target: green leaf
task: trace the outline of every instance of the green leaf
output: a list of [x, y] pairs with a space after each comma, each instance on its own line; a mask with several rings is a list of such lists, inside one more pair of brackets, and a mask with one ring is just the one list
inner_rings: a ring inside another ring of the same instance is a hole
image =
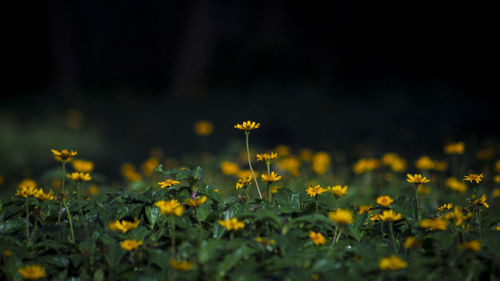
[[160, 212], [159, 208], [155, 207], [147, 206], [145, 208], [145, 213], [149, 223], [150, 228], [153, 229], [154, 229], [154, 227], [160, 214]]

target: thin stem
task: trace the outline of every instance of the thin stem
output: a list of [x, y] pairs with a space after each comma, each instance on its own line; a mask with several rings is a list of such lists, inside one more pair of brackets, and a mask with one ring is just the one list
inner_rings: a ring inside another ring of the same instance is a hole
[[397, 250], [395, 238], [393, 228], [393, 223], [389, 223], [389, 227], [392, 241], [394, 250], [394, 254], [398, 255], [397, 254]]
[[[63, 160], [62, 163], [62, 175], [61, 190], [60, 195], [61, 193], [63, 197], [64, 196], [65, 188], [65, 176], [66, 178], [65, 170], [66, 160]], [[59, 207], [58, 216], [58, 224], [61, 220], [61, 218], [62, 212], [61, 212], [63, 204], [62, 199], [61, 199]]]
[[418, 221], [420, 216], [419, 215], [419, 208], [418, 191], [418, 185], [415, 185], [415, 196], [416, 200], [415, 207], [415, 217], [416, 221]]
[[338, 241], [340, 238], [341, 237], [343, 228], [341, 227], [339, 227], [339, 232], [336, 239], [335, 243], [338, 242]]
[[70, 230], [71, 234], [72, 242], [75, 243], [75, 237], [74, 230], [73, 226], [72, 219], [70, 212], [70, 211], [66, 202], [66, 200], [64, 196], [63, 196], [62, 200], [64, 208], [66, 209], [66, 211], [70, 226]]
[[28, 197], [27, 195], [25, 203], [26, 211], [26, 238], [29, 242], [29, 206]]
[[337, 231], [338, 233], [338, 228], [336, 225], [335, 229], [334, 234], [332, 238], [331, 248], [332, 247], [333, 247], [336, 241]]
[[250, 154], [249, 143], [249, 131], [245, 131], [246, 146], [248, 159], [249, 165], [249, 167], [253, 176], [260, 199], [262, 199], [263, 198], [257, 181], [254, 171], [252, 167]]
[[267, 187], [266, 187], [268, 199], [270, 203], [271, 201], [271, 195], [270, 182], [267, 182]]

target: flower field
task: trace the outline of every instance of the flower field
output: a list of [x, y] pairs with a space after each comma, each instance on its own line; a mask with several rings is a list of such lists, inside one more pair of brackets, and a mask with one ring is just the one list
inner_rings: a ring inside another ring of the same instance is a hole
[[[470, 151], [465, 142], [449, 142], [440, 147], [441, 154], [410, 159], [393, 152], [367, 153], [370, 157], [359, 158], [352, 162], [339, 158], [330, 151], [292, 148], [286, 145], [266, 148], [252, 146], [252, 138], [266, 138], [258, 133], [264, 123], [245, 121], [234, 125], [234, 130], [241, 134], [241, 147], [225, 151], [218, 156], [202, 155], [200, 161], [164, 158], [158, 150], [152, 151], [151, 157], [140, 165], [125, 162], [121, 167], [122, 178], [110, 179], [104, 175], [74, 147], [47, 149], [47, 157], [54, 158], [53, 165], [37, 177], [21, 179], [9, 187], [6, 175], [0, 175], [1, 188], [13, 191], [0, 199], [0, 280], [343, 280], [498, 280], [500, 272], [500, 162], [492, 149]], [[213, 134], [213, 123], [201, 121], [194, 124], [194, 132], [201, 138]]]

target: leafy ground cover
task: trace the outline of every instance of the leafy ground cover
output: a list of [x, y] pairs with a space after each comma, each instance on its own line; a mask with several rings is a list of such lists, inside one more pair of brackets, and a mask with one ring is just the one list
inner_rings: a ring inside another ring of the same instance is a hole
[[[305, 150], [294, 153], [284, 145], [260, 154], [250, 149], [250, 134], [259, 128], [260, 124], [248, 121], [234, 126], [244, 134], [245, 149], [241, 154], [204, 161], [207, 167], [178, 167], [170, 160], [163, 164], [155, 156], [145, 162], [139, 171], [131, 164], [122, 165], [124, 180], [117, 189], [105, 189], [104, 176], [95, 171], [92, 162], [79, 159], [79, 152], [70, 150], [51, 150], [57, 168], [49, 170], [37, 180], [26, 179], [18, 184], [16, 193], [0, 200], [0, 279], [93, 280], [457, 280], [493, 280], [500, 275], [500, 216], [498, 212], [500, 175], [500, 162], [484, 151], [479, 151], [473, 161], [465, 156], [465, 144], [461, 142], [446, 144], [441, 162], [424, 155], [412, 165], [396, 153], [387, 153], [378, 158], [361, 158], [352, 165], [332, 166], [330, 152]], [[199, 135], [211, 134], [211, 123], [201, 122], [194, 127]], [[54, 187], [55, 192], [39, 184]]]

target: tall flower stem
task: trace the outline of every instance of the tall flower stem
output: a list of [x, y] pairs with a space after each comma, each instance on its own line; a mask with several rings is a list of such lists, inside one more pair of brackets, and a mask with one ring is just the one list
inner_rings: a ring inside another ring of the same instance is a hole
[[[61, 192], [60, 192], [64, 198], [65, 186], [65, 179], [66, 175], [65, 170], [66, 160], [62, 160], [62, 177], [61, 188]], [[57, 222], [59, 223], [61, 220], [61, 216], [62, 214], [61, 209], [62, 211], [63, 202], [61, 198], [58, 214], [58, 218]]]
[[267, 194], [269, 202], [271, 202], [272, 199], [271, 196], [270, 182], [267, 182], [267, 188], [266, 186]]
[[72, 242], [75, 243], [75, 239], [74, 230], [73, 226], [72, 219], [69, 208], [66, 201], [65, 197], [63, 195], [62, 201], [63, 205], [66, 210], [67, 215], [70, 226], [70, 230], [71, 234]]
[[397, 255], [397, 250], [395, 238], [393, 228], [393, 223], [389, 223], [389, 228], [390, 232], [393, 245], [394, 253], [395, 254]]
[[260, 199], [262, 199], [263, 198], [257, 181], [254, 171], [252, 167], [250, 154], [249, 143], [249, 136], [250, 132], [249, 131], [245, 131], [245, 136], [247, 153], [249, 165], [249, 167], [253, 176], [256, 186]]
[[418, 185], [415, 185], [415, 220], [418, 221], [420, 216], [419, 215], [419, 208], [418, 191]]

